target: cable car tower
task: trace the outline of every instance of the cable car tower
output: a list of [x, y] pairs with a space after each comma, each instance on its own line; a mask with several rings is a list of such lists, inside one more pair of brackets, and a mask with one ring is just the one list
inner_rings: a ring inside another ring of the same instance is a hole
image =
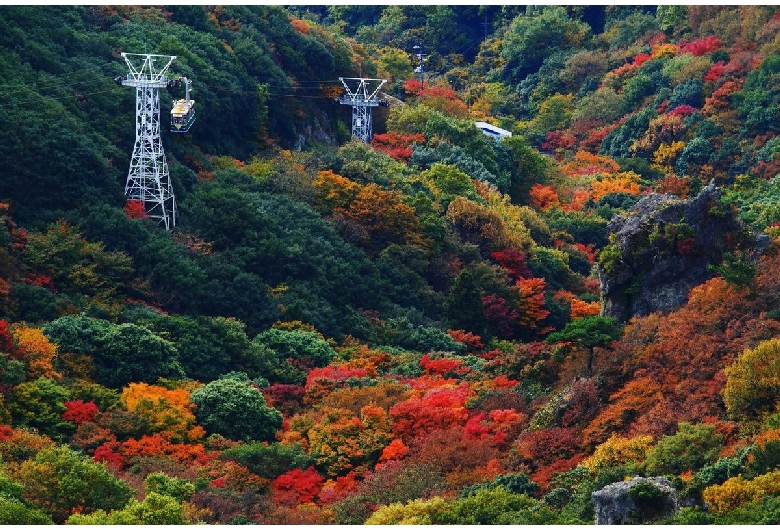
[[[340, 78], [339, 79], [345, 87], [346, 95], [335, 99], [342, 104], [352, 106], [352, 136], [356, 137], [366, 144], [370, 141], [372, 131], [371, 108], [379, 106], [389, 106], [388, 100], [382, 100], [377, 97], [379, 90], [386, 80], [382, 79], [350, 78]], [[378, 86], [369, 94], [369, 85], [373, 82], [379, 82]], [[348, 81], [353, 85], [354, 89], [350, 88]], [[356, 80], [357, 86], [354, 85]]]
[[160, 136], [160, 104], [159, 89], [186, 84], [186, 105], [181, 105], [180, 112], [176, 113], [178, 101], [171, 113], [172, 127], [178, 132], [186, 132], [194, 120], [194, 101], [189, 100], [189, 89], [190, 81], [185, 78], [170, 80], [164, 75], [177, 56], [121, 53], [129, 69], [129, 75], [114, 79], [119, 85], [136, 87], [136, 137], [124, 194], [130, 199], [142, 202], [147, 216], [156, 219], [168, 230], [174, 229], [176, 220], [176, 205], [167, 163]]

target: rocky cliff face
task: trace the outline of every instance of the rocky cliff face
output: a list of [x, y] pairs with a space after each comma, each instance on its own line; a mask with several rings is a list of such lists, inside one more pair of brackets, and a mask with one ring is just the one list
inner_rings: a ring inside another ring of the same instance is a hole
[[679, 507], [676, 490], [672, 486], [670, 481], [664, 477], [647, 478], [643, 477], [636, 477], [630, 480], [611, 484], [591, 494], [596, 513], [595, 524], [600, 525], [612, 525], [639, 524], [649, 522], [664, 517], [673, 516], [679, 512]]
[[720, 191], [712, 183], [692, 199], [684, 201], [668, 195], [652, 194], [639, 201], [628, 215], [615, 217], [607, 226], [609, 242], [599, 255], [599, 270], [604, 314], [625, 321], [636, 315], [645, 315], [658, 311], [667, 312], [675, 310], [686, 303], [690, 289], [715, 276], [710, 266], [721, 263], [726, 253], [747, 252], [755, 259], [767, 247], [767, 236], [755, 236], [737, 219], [730, 208], [722, 203]]

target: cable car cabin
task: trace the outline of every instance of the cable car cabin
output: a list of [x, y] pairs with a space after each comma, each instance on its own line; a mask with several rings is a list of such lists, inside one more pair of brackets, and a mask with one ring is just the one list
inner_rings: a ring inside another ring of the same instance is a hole
[[187, 133], [195, 120], [195, 113], [194, 108], [195, 104], [194, 100], [182, 99], [175, 101], [171, 112], [171, 132], [176, 133]]

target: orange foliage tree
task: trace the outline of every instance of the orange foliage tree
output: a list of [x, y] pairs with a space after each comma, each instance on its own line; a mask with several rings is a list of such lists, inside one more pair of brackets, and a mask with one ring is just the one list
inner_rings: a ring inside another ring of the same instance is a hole
[[199, 458], [196, 463], [190, 466], [191, 470], [197, 471], [198, 478], [207, 479], [211, 488], [223, 488], [228, 490], [239, 491], [250, 489], [264, 490], [269, 486], [270, 480], [253, 473], [245, 466], [239, 464], [234, 461], [214, 458], [210, 456]]
[[732, 103], [731, 99], [734, 94], [741, 90], [744, 80], [739, 79], [735, 80], [730, 80], [725, 82], [713, 92], [710, 96], [706, 98], [701, 112], [706, 116], [717, 116], [725, 110], [731, 107]]
[[469, 352], [477, 352], [483, 349], [484, 345], [480, 336], [464, 330], [446, 330], [447, 334], [451, 336], [455, 341], [466, 345]]
[[590, 302], [586, 302], [578, 298], [574, 298], [571, 302], [571, 318], [581, 318], [589, 316], [595, 316], [601, 314], [601, 305], [599, 301]]
[[557, 191], [551, 186], [535, 184], [530, 189], [531, 204], [536, 208], [542, 210], [546, 210], [555, 206], [560, 206], [560, 200]]
[[305, 387], [304, 402], [308, 404], [314, 404], [319, 403], [329, 394], [337, 388], [347, 386], [351, 380], [372, 377], [377, 375], [375, 371], [370, 372], [365, 368], [349, 368], [334, 364], [331, 364], [325, 367], [312, 369], [308, 375]]
[[566, 175], [575, 177], [595, 175], [596, 174], [610, 174], [620, 172], [620, 165], [610, 157], [602, 155], [595, 155], [586, 151], [578, 151], [574, 156], [572, 160], [563, 165], [561, 169]]
[[348, 368], [366, 368], [371, 373], [383, 373], [393, 365], [393, 357], [386, 352], [379, 350], [370, 348], [366, 345], [360, 343], [349, 335], [345, 340], [343, 346], [336, 348], [339, 355], [344, 360], [341, 365]]
[[339, 175], [329, 170], [318, 171], [318, 175], [313, 184], [315, 189], [314, 204], [321, 211], [328, 213], [332, 212], [337, 208], [347, 208], [357, 195], [361, 188], [361, 185], [345, 177]]
[[57, 380], [61, 379], [61, 375], [54, 369], [52, 363], [57, 354], [57, 345], [50, 342], [40, 329], [29, 327], [23, 324], [13, 326], [12, 332], [16, 347], [17, 354], [25, 364], [29, 379], [35, 379], [42, 377]]
[[676, 196], [681, 199], [688, 199], [690, 192], [690, 185], [691, 181], [690, 177], [681, 177], [673, 174], [669, 174], [656, 182], [655, 187], [655, 192], [663, 194], [671, 194]]
[[768, 256], [761, 260], [754, 294], [743, 292], [718, 276], [691, 290], [687, 305], [667, 315], [655, 314], [635, 318], [626, 328], [622, 338], [614, 343], [612, 353], [596, 361], [595, 372], [603, 374], [604, 388], [611, 395], [606, 406], [584, 431], [585, 442], [594, 445], [605, 441], [611, 433], [660, 435], [667, 433], [681, 422], [697, 422], [704, 418], [719, 418], [726, 412], [721, 397], [726, 381], [723, 369], [732, 363], [740, 353], [780, 334], [780, 322], [766, 317], [764, 312], [778, 299], [775, 286], [780, 282], [776, 267], [780, 258]]
[[156, 433], [151, 435], [145, 435], [137, 439], [130, 439], [123, 442], [118, 446], [117, 452], [127, 460], [137, 457], [148, 457], [152, 456], [165, 457], [175, 462], [187, 464], [204, 463], [216, 456], [215, 452], [209, 453], [201, 443], [174, 443], [161, 433]]
[[518, 299], [516, 305], [517, 311], [519, 316], [518, 323], [521, 329], [529, 335], [534, 336], [548, 332], [552, 329], [547, 326], [543, 326], [543, 322], [550, 313], [545, 307], [545, 302], [544, 298], [546, 282], [544, 278], [521, 278], [516, 281], [516, 286], [518, 290]]
[[322, 405], [333, 408], [350, 409], [355, 415], [359, 415], [363, 407], [371, 405], [381, 407], [387, 412], [394, 405], [409, 398], [414, 392], [406, 385], [393, 380], [379, 379], [373, 384], [365, 386], [352, 386], [346, 385], [335, 390], [322, 399]]
[[174, 442], [186, 442], [201, 439], [205, 434], [203, 428], [197, 425], [193, 409], [194, 405], [190, 402], [190, 390], [176, 389], [170, 390], [164, 387], [142, 383], [131, 383], [123, 390], [120, 398], [127, 410], [147, 418], [152, 432], [159, 433], [167, 440]]
[[447, 428], [422, 433], [411, 441], [409, 455], [398, 463], [405, 465], [407, 469], [424, 470], [431, 475], [443, 474], [452, 492], [457, 491], [469, 485], [491, 478], [502, 471], [498, 462], [501, 452], [491, 437], [474, 437], [466, 435], [465, 426], [454, 425]]
[[9, 425], [0, 425], [0, 456], [5, 463], [12, 464], [19, 464], [24, 461], [34, 457], [37, 453], [45, 449], [53, 449], [57, 444], [49, 437], [44, 435], [40, 435], [25, 428], [14, 428]]
[[598, 201], [605, 196], [614, 193], [623, 193], [631, 195], [638, 195], [642, 192], [639, 184], [640, 176], [632, 171], [618, 173], [614, 175], [595, 180], [591, 184], [591, 195], [594, 201]]
[[378, 462], [381, 463], [393, 460], [397, 460], [401, 459], [407, 455], [409, 451], [409, 447], [400, 439], [396, 438], [391, 441], [383, 450]]
[[336, 212], [340, 213], [348, 223], [353, 225], [358, 229], [353, 234], [353, 238], [361, 245], [372, 253], [377, 253], [391, 244], [410, 244], [427, 247], [429, 243], [421, 234], [420, 222], [414, 209], [402, 202], [400, 193], [387, 191], [378, 185], [371, 183], [359, 190], [354, 199], [348, 207], [337, 208]]
[[608, 405], [583, 431], [583, 441], [585, 445], [593, 447], [606, 441], [613, 433], [625, 433], [630, 426], [632, 421], [647, 411], [658, 402], [663, 400], [663, 395], [657, 383], [648, 377], [632, 380], [609, 398]]
[[324, 409], [320, 411], [321, 417], [308, 431], [310, 451], [316, 462], [331, 477], [342, 475], [350, 471], [365, 471], [376, 463], [384, 448], [392, 440], [390, 422], [384, 409], [374, 406], [366, 406], [361, 410], [360, 417], [355, 416], [349, 409]]

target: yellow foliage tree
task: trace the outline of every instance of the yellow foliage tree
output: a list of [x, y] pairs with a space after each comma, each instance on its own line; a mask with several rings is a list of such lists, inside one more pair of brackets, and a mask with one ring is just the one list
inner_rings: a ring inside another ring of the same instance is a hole
[[629, 149], [630, 153], [636, 156], [643, 156], [651, 154], [663, 143], [669, 143], [678, 139], [685, 131], [685, 126], [683, 116], [665, 114], [651, 120], [649, 124], [648, 129], [641, 138], [635, 140]]
[[724, 403], [729, 414], [733, 417], [739, 419], [759, 419], [763, 414], [774, 412], [777, 408], [780, 397], [780, 339], [775, 338], [759, 343], [755, 348], [744, 351], [733, 364], [725, 369], [727, 379], [723, 394]]
[[658, 45], [652, 50], [651, 54], [653, 58], [673, 57], [677, 54], [678, 50], [677, 45], [669, 43], [663, 43]]
[[763, 497], [780, 495], [780, 471], [775, 471], [756, 477], [752, 480], [747, 480], [740, 476], [730, 478], [722, 484], [709, 486], [703, 491], [703, 498], [712, 513], [721, 514], [730, 511], [747, 503], [760, 501]]
[[49, 226], [45, 233], [32, 232], [28, 235], [23, 255], [23, 262], [30, 269], [39, 273], [53, 273], [54, 285], [64, 293], [78, 293], [102, 302], [109, 302], [117, 297], [117, 290], [133, 276], [132, 259], [126, 253], [106, 251], [102, 242], [89, 242], [82, 236], [77, 228], [61, 220]]
[[593, 454], [581, 463], [582, 466], [595, 473], [605, 468], [623, 465], [631, 463], [637, 464], [643, 462], [654, 441], [651, 435], [642, 435], [632, 438], [624, 437], [613, 433], [608, 440], [597, 446]]
[[466, 241], [477, 245], [487, 253], [513, 247], [517, 248], [513, 239], [510, 235], [501, 216], [492, 209], [462, 197], [457, 197], [450, 203], [445, 216], [454, 229]]
[[264, 182], [270, 178], [273, 172], [273, 162], [257, 158], [252, 158], [249, 162], [245, 164], [242, 170], [256, 179], [261, 182]]
[[670, 143], [662, 143], [653, 154], [653, 160], [652, 167], [656, 168], [668, 174], [674, 174], [674, 163], [679, 155], [683, 150], [685, 146], [684, 142], [680, 141], [675, 141]]
[[372, 514], [365, 522], [366, 525], [412, 525], [431, 524], [432, 515], [434, 519], [438, 515], [450, 510], [450, 505], [446, 500], [440, 497], [434, 497], [426, 500], [420, 499], [413, 500], [406, 503], [395, 503], [381, 507]]
[[494, 109], [505, 103], [508, 97], [507, 90], [505, 86], [501, 83], [478, 83], [467, 88], [467, 96], [471, 104], [469, 110], [473, 119], [485, 121], [495, 114]]
[[499, 215], [503, 221], [505, 231], [510, 242], [513, 247], [518, 249], [525, 248], [530, 248], [534, 243], [528, 224], [535, 222], [544, 224], [544, 222], [532, 209], [527, 206], [520, 206], [512, 203], [509, 195], [502, 194], [494, 188], [489, 188], [483, 191], [483, 195], [490, 209]]
[[387, 79], [391, 83], [398, 81], [402, 81], [413, 77], [414, 73], [407, 52], [398, 48], [386, 46], [377, 50], [379, 57], [377, 61], [377, 72], [379, 76]]
[[194, 405], [190, 401], [190, 391], [185, 389], [176, 389], [172, 390], [159, 386], [142, 383], [131, 383], [122, 392], [120, 399], [123, 405], [130, 411], [145, 417], [149, 420], [153, 432], [159, 432], [165, 439], [176, 443], [193, 441], [202, 438], [205, 434], [203, 428], [196, 425], [196, 420], [193, 410]]

